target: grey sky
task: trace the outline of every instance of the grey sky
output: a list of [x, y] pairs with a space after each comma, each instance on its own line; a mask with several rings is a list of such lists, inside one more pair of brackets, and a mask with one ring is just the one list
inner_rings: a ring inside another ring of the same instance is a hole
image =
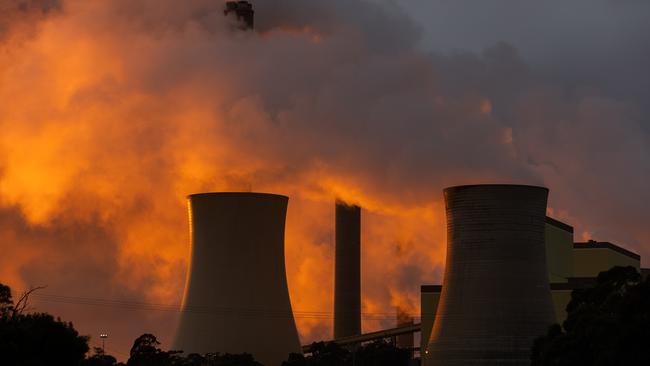
[[647, 100], [650, 83], [650, 73], [647, 66], [650, 62], [650, 2], [642, 0], [579, 0], [563, 1], [559, 0], [539, 1], [494, 0], [488, 1], [454, 0], [399, 0], [400, 5], [413, 17], [423, 30], [422, 47], [429, 50], [444, 51], [463, 49], [477, 51], [497, 42], [503, 41], [514, 45], [528, 63], [546, 70], [553, 75], [560, 75], [567, 81], [585, 81], [592, 84], [607, 83], [609, 92], [629, 97]]

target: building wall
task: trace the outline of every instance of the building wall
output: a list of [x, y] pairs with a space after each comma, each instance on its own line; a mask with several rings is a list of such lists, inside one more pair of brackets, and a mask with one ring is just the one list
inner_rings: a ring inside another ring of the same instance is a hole
[[573, 250], [574, 273], [574, 277], [596, 277], [600, 272], [605, 271], [615, 266], [632, 266], [640, 271], [640, 260], [618, 252], [608, 248], [581, 248]]
[[566, 308], [571, 299], [572, 290], [568, 289], [564, 290], [553, 290], [551, 291], [555, 312], [556, 319], [558, 324], [562, 324], [567, 317]]
[[573, 249], [573, 232], [572, 227], [570, 231], [565, 228], [561, 228], [547, 221], [545, 228], [545, 238], [547, 266], [549, 274], [549, 281], [552, 283], [563, 282], [567, 282], [567, 278], [572, 277], [574, 270], [574, 266], [572, 253]]

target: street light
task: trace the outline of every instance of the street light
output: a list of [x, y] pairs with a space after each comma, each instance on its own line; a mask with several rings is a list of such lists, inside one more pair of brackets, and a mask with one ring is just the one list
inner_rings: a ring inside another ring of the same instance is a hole
[[108, 338], [108, 334], [104, 333], [102, 333], [99, 335], [102, 340], [102, 353], [105, 354], [105, 339]]

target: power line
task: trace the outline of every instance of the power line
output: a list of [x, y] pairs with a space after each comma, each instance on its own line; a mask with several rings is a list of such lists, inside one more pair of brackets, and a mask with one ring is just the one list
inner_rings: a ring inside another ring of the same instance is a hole
[[[286, 317], [284, 310], [251, 308], [215, 307], [187, 306], [183, 307], [179, 304], [163, 304], [123, 300], [68, 296], [40, 293], [33, 293], [32, 297], [43, 302], [117, 308], [136, 311], [152, 311], [201, 314], [225, 316], [238, 316], [244, 318], [275, 317]], [[319, 319], [333, 319], [333, 313], [329, 311], [313, 311], [295, 310], [292, 315], [296, 318]], [[362, 312], [361, 315], [364, 320], [391, 320], [396, 318], [396, 314], [392, 312]], [[407, 314], [415, 319], [420, 319], [419, 314]]]

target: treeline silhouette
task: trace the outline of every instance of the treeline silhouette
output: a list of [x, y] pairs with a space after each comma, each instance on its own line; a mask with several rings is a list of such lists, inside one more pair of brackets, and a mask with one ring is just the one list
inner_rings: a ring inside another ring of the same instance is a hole
[[595, 288], [573, 290], [567, 309], [567, 318], [562, 325], [556, 324], [550, 327], [547, 334], [538, 339], [532, 348], [531, 366], [633, 366], [650, 365], [650, 276], [644, 279], [634, 267], [615, 267], [598, 275]]
[[282, 366], [407, 366], [412, 364], [411, 350], [399, 348], [389, 342], [383, 341], [377, 341], [361, 345], [352, 349], [344, 348], [334, 343], [317, 342], [311, 345], [312, 353], [307, 356], [294, 353], [290, 355], [288, 360], [283, 362]]
[[204, 355], [192, 354], [184, 356], [181, 351], [165, 351], [159, 348], [160, 343], [153, 334], [144, 334], [136, 339], [130, 351], [130, 357], [126, 363], [118, 362], [115, 357], [105, 353], [102, 348], [95, 347], [91, 356], [89, 355], [88, 336], [83, 336], [78, 333], [70, 322], [66, 322], [47, 313], [27, 313], [29, 296], [39, 288], [29, 290], [14, 302], [10, 287], [0, 283], [0, 365], [5, 366], [199, 366], [263, 366], [248, 354], [208, 354]]
[[[650, 278], [643, 279], [634, 267], [615, 267], [599, 274], [594, 288], [574, 290], [567, 308], [568, 317], [562, 324], [552, 325], [547, 334], [536, 340], [531, 353], [531, 366], [585, 366], [650, 365]], [[30, 290], [14, 301], [9, 287], [0, 283], [0, 365], [7, 366], [263, 366], [249, 354], [193, 354], [185, 355], [180, 351], [164, 351], [153, 334], [144, 334], [135, 340], [126, 363], [118, 362], [115, 357], [104, 353], [103, 348], [94, 348], [93, 352], [89, 352], [89, 337], [80, 335], [71, 324], [46, 313], [31, 313], [27, 312], [29, 297], [36, 289]], [[333, 343], [312, 343], [312, 353], [306, 356], [292, 353], [281, 366], [404, 366], [412, 364], [410, 350], [401, 349], [388, 342], [378, 341], [346, 349]]]
[[[30, 289], [14, 302], [10, 287], [0, 283], [0, 365], [5, 366], [238, 366], [265, 366], [258, 362], [249, 354], [229, 354], [225, 353], [193, 354], [186, 355], [181, 351], [166, 351], [161, 349], [159, 342], [153, 334], [144, 334], [135, 340], [126, 363], [120, 362], [113, 356], [105, 353], [102, 348], [96, 347], [90, 352], [88, 336], [80, 335], [74, 328], [72, 323], [63, 321], [46, 313], [28, 313], [29, 296], [41, 288]], [[411, 358], [410, 350], [401, 349], [388, 342], [378, 341], [349, 350], [332, 343], [313, 343], [311, 355], [291, 354], [281, 366], [408, 366]]]

